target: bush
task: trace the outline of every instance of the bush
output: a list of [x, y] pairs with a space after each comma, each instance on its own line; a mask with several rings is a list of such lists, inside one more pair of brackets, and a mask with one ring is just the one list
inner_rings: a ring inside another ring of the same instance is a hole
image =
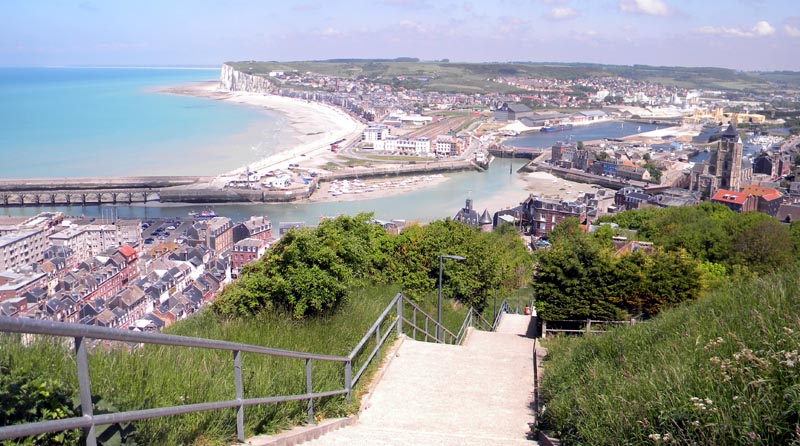
[[[63, 419], [77, 416], [72, 404], [73, 389], [64, 383], [52, 378], [43, 378], [31, 372], [13, 368], [8, 364], [0, 364], [0, 426], [5, 426], [29, 422]], [[21, 439], [2, 441], [1, 445], [78, 445], [81, 436], [79, 431], [74, 430], [65, 432], [47, 433]]]

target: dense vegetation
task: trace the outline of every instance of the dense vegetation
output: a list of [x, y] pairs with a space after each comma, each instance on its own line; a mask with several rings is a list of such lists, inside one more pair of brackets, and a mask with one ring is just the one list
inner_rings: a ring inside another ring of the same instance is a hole
[[[533, 285], [537, 298], [537, 307], [544, 319], [626, 319], [632, 317], [651, 317], [666, 307], [697, 298], [703, 289], [709, 289], [732, 277], [765, 274], [794, 263], [800, 242], [800, 225], [788, 226], [765, 214], [755, 212], [740, 214], [718, 204], [703, 203], [697, 206], [660, 209], [652, 208], [626, 212], [602, 218], [601, 222], [618, 224], [620, 228], [615, 231], [608, 225], [591, 235], [581, 232], [577, 220], [562, 222], [551, 235], [552, 249], [537, 256], [537, 275]], [[615, 234], [631, 235], [630, 230], [635, 231], [633, 238], [653, 242], [654, 254], [646, 254], [643, 249], [632, 253], [616, 253], [610, 241]]]
[[298, 318], [323, 314], [335, 309], [343, 300], [348, 289], [370, 283], [399, 284], [407, 296], [419, 300], [436, 290], [438, 279], [438, 257], [443, 254], [464, 256], [465, 262], [449, 262], [444, 270], [443, 294], [482, 311], [496, 287], [504, 291], [516, 290], [530, 280], [531, 260], [524, 245], [513, 229], [482, 233], [471, 227], [449, 219], [434, 222], [425, 226], [410, 226], [398, 235], [390, 235], [371, 221], [371, 214], [360, 214], [353, 217], [344, 216], [324, 221], [316, 228], [306, 228], [287, 233], [263, 259], [245, 268], [239, 280], [225, 290], [213, 305], [218, 314], [230, 317], [255, 314], [278, 307], [286, 310]]
[[[600, 308], [648, 315], [648, 304], [673, 307], [682, 300], [687, 302], [655, 316], [651, 322], [619, 329], [602, 336], [582, 338], [557, 338], [546, 341], [549, 351], [542, 394], [546, 407], [540, 427], [554, 431], [567, 445], [642, 444], [800, 444], [800, 375], [798, 371], [800, 290], [796, 261], [800, 238], [799, 225], [785, 225], [762, 213], [737, 214], [725, 207], [706, 203], [694, 207], [629, 211], [603, 219], [621, 225], [616, 231], [607, 226], [593, 235], [579, 234], [564, 224], [554, 236], [554, 249], [541, 258], [538, 282], [554, 282], [540, 271], [561, 268], [567, 275], [575, 260], [564, 260], [564, 245], [574, 250], [573, 256], [583, 259], [579, 271], [605, 291], [597, 292], [586, 286], [570, 296], [572, 300], [547, 302], [563, 312], [565, 307], [577, 312], [589, 304], [579, 296], [590, 296], [589, 302]], [[603, 245], [613, 233], [630, 233], [625, 229], [634, 229], [638, 238], [649, 240], [659, 248], [654, 256], [614, 257]], [[573, 283], [572, 277], [562, 277], [561, 282]], [[665, 261], [664, 265], [649, 270], [649, 266]], [[603, 271], [609, 282], [598, 279]], [[693, 279], [692, 287], [681, 287]], [[614, 295], [614, 289], [626, 290]]]
[[547, 340], [548, 358], [544, 365], [542, 396], [546, 407], [539, 426], [560, 437], [563, 445], [798, 445], [800, 441], [800, 289], [797, 278], [800, 271], [791, 269], [786, 272], [759, 278], [749, 276], [739, 279], [732, 277], [704, 298], [663, 313], [649, 322], [619, 329], [601, 336], [559, 338]]
[[680, 252], [657, 250], [650, 255], [642, 250], [617, 256], [611, 244], [610, 233], [606, 232], [595, 235], [587, 235], [582, 232], [576, 218], [561, 223], [551, 236], [552, 248], [538, 256], [536, 279], [532, 285], [536, 294], [536, 303], [539, 314], [545, 320], [599, 319], [604, 320], [626, 320], [633, 316], [651, 316], [658, 313], [663, 307], [697, 298], [700, 286], [700, 275], [697, 262]]

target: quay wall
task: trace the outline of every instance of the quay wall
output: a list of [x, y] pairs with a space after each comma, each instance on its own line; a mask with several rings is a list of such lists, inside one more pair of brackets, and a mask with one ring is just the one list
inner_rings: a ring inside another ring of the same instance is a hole
[[484, 169], [470, 161], [466, 160], [461, 161], [437, 162], [418, 164], [409, 164], [401, 166], [391, 167], [380, 167], [368, 169], [361, 169], [350, 171], [334, 172], [320, 176], [320, 181], [329, 181], [341, 179], [381, 177], [392, 176], [412, 175], [422, 173], [440, 173], [453, 172], [467, 170], [476, 170], [483, 171]]
[[181, 189], [183, 188], [161, 190], [160, 197], [162, 202], [189, 203], [203, 203], [207, 204], [216, 203], [274, 203], [289, 202], [309, 198], [317, 188], [317, 182], [311, 182], [307, 188], [288, 190], [271, 190], [227, 189]]

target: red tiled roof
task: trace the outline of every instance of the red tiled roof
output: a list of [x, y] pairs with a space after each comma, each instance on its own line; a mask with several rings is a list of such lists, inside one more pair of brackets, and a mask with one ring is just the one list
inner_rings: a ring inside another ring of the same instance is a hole
[[759, 196], [765, 200], [769, 201], [781, 198], [782, 194], [776, 189], [764, 186], [751, 185], [747, 185], [742, 188], [742, 193], [746, 194], [751, 195]]
[[726, 203], [732, 203], [742, 205], [745, 203], [749, 195], [742, 192], [736, 192], [721, 189], [715, 193], [711, 200]]
[[123, 256], [128, 257], [135, 256], [136, 252], [133, 248], [127, 245], [123, 245], [123, 246], [118, 249], [118, 250]]

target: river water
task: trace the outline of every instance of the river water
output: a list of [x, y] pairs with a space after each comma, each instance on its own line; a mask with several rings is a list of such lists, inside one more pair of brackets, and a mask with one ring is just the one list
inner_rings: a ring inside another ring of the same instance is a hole
[[[434, 186], [399, 195], [375, 199], [318, 203], [258, 204], [222, 204], [212, 206], [216, 213], [238, 221], [246, 219], [253, 215], [267, 215], [276, 227], [282, 222], [304, 222], [313, 226], [323, 217], [343, 214], [352, 215], [361, 212], [374, 212], [376, 218], [386, 220], [396, 219], [425, 222], [454, 216], [468, 198], [472, 198], [476, 209], [480, 211], [487, 207], [486, 202], [502, 202], [504, 206], [514, 206], [526, 198], [527, 194], [523, 189], [524, 183], [515, 171], [528, 161], [525, 159], [495, 159], [487, 173], [463, 172], [447, 174], [448, 180]], [[107, 217], [112, 214], [124, 218], [141, 218], [187, 217], [188, 212], [203, 210], [202, 205], [156, 204], [145, 205], [117, 206], [61, 206], [21, 207], [0, 209], [0, 216], [33, 215], [45, 211], [58, 211], [71, 216]], [[626, 124], [622, 127], [619, 122], [577, 127], [568, 132], [550, 133], [538, 133], [509, 140], [507, 144], [520, 147], [548, 147], [554, 142], [572, 134], [572, 141], [586, 141], [605, 138], [615, 138], [637, 133], [638, 124]], [[656, 128], [642, 124], [642, 132]], [[493, 212], [500, 209], [488, 209]]]

